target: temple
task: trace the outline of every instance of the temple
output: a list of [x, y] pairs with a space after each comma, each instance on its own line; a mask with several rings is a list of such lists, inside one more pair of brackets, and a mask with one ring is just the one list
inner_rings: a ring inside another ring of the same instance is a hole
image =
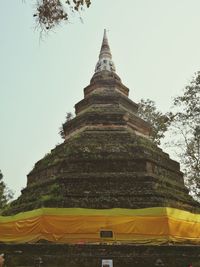
[[73, 207], [102, 209], [115, 208], [125, 208], [172, 207], [190, 211], [194, 211], [198, 206], [189, 195], [188, 191], [184, 185], [183, 175], [177, 162], [170, 159], [168, 154], [164, 153], [160, 148], [153, 144], [149, 137], [151, 130], [150, 125], [140, 118], [137, 113], [138, 105], [128, 98], [129, 90], [121, 81], [120, 77], [116, 73], [115, 68], [105, 30], [100, 51], [99, 59], [96, 65], [95, 72], [88, 86], [84, 88], [84, 99], [75, 105], [75, 118], [66, 122], [63, 126], [65, 141], [36, 163], [32, 171], [27, 176], [27, 187], [23, 189], [20, 197], [12, 203], [9, 213], [13, 214], [42, 207], [64, 207], [69, 208]]
[[200, 242], [200, 205], [193, 200], [184, 184], [183, 174], [180, 170], [179, 163], [171, 159], [169, 155], [151, 141], [151, 126], [138, 116], [138, 105], [129, 98], [129, 90], [122, 82], [116, 71], [108, 41], [105, 30], [97, 64], [89, 85], [84, 88], [84, 98], [75, 105], [75, 117], [63, 123], [63, 130], [64, 142], [53, 149], [34, 165], [34, 169], [27, 175], [27, 186], [21, 192], [19, 198], [12, 202], [10, 206], [0, 218], [0, 251], [6, 253], [6, 267], [31, 267], [35, 266], [54, 267], [128, 267], [137, 266], [143, 267], [164, 266], [175, 267], [190, 266], [195, 267], [200, 266], [199, 246]]

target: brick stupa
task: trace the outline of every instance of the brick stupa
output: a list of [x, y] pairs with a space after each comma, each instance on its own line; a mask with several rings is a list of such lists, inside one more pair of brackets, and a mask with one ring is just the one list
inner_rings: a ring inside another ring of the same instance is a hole
[[28, 175], [26, 188], [22, 190], [21, 196], [10, 205], [9, 215], [42, 207], [73, 207], [103, 209], [120, 207], [129, 209], [152, 207], [172, 207], [195, 212], [197, 205], [189, 195], [184, 183], [183, 176], [179, 164], [173, 160], [150, 140], [150, 125], [137, 115], [138, 105], [128, 98], [129, 90], [121, 81], [120, 77], [116, 73], [105, 30], [99, 57], [94, 74], [89, 84], [84, 90], [84, 99], [75, 105], [76, 117], [67, 122], [63, 126], [65, 141], [36, 163], [33, 169]]

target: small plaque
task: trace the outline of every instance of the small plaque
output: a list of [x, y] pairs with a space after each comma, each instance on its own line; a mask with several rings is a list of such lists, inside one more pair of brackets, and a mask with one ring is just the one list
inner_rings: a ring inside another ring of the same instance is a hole
[[100, 237], [103, 238], [113, 238], [113, 231], [109, 230], [101, 230], [100, 233]]
[[102, 262], [102, 267], [113, 267], [113, 260], [111, 259], [103, 259]]

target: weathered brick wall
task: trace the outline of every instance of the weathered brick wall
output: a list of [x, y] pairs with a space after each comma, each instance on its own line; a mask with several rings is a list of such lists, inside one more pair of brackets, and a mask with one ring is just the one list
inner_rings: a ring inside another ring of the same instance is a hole
[[26, 188], [22, 191], [22, 195], [15, 201], [11, 205], [7, 215], [43, 207], [71, 207], [94, 208], [140, 208], [160, 206], [165, 206], [183, 209], [195, 212], [200, 210], [199, 203], [193, 201], [184, 185], [183, 179], [183, 175], [180, 171], [178, 163], [170, 159], [168, 155], [145, 138], [134, 135], [126, 131], [100, 131], [96, 134], [94, 130], [83, 132], [75, 137], [60, 145], [53, 150], [41, 160], [36, 163], [34, 168], [28, 176], [28, 183]]
[[102, 259], [113, 259], [113, 263], [114, 267], [153, 267], [157, 266], [174, 267], [188, 267], [190, 263], [194, 267], [200, 267], [200, 246], [196, 246], [182, 245], [178, 246], [172, 245], [159, 246], [125, 245], [69, 245], [47, 244], [36, 244], [10, 245], [0, 244], [0, 251], [5, 253], [6, 257], [6, 261], [5, 263], [6, 267], [33, 267], [40, 266], [38, 262], [40, 257], [42, 262], [40, 265], [42, 267], [100, 267]]

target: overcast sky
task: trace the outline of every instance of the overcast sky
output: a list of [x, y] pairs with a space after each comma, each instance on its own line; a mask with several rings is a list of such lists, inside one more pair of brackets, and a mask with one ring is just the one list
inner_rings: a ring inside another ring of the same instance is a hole
[[58, 135], [60, 125], [64, 121], [66, 112], [73, 111], [74, 104], [83, 98], [83, 88], [87, 86], [93, 74], [101, 45], [104, 27], [109, 30], [108, 37], [117, 72], [123, 82], [130, 90], [130, 98], [136, 102], [143, 98], [149, 98], [155, 101], [159, 109], [166, 112], [170, 108], [172, 97], [181, 94], [184, 87], [191, 79], [194, 73], [200, 69], [200, 0], [92, 0], [92, 6], [82, 14], [84, 24], [77, 16], [69, 24], [65, 24], [40, 40], [39, 32], [35, 30], [35, 26], [33, 17], [35, 0], [17, 1], [0, 1], [0, 8], [1, 12], [0, 21], [0, 119], [1, 126], [0, 137], [0, 168], [4, 175], [4, 179], [8, 186], [15, 192], [15, 196], [19, 195], [22, 188], [26, 186], [26, 176], [31, 170], [36, 162], [63, 140]]

